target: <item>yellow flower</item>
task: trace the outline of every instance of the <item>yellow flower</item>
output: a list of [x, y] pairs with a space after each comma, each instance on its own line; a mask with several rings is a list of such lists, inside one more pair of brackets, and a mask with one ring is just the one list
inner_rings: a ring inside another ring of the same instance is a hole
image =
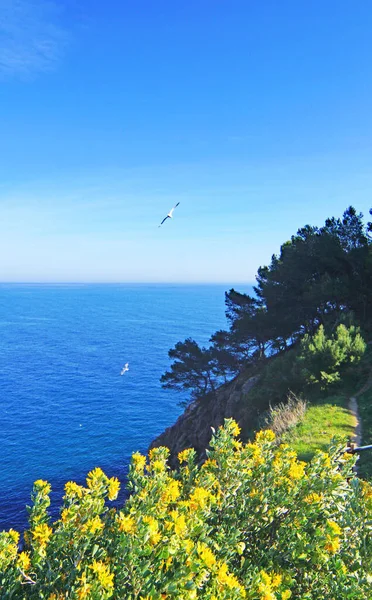
[[260, 573], [261, 579], [263, 582], [265, 586], [271, 586], [272, 582], [270, 575], [263, 570], [261, 570]]
[[284, 590], [286, 591], [282, 592], [281, 599], [284, 600], [289, 600], [289, 598], [290, 598], [292, 594], [290, 590]]
[[88, 473], [87, 480], [87, 485], [89, 489], [94, 489], [99, 484], [106, 482], [107, 478], [103, 472], [101, 468], [97, 467]]
[[328, 534], [327, 536], [327, 542], [325, 545], [325, 550], [331, 554], [335, 554], [339, 548], [340, 546], [340, 541], [337, 537], [332, 539]]
[[65, 492], [67, 496], [77, 496], [78, 498], [82, 498], [84, 489], [83, 488], [83, 487], [79, 485], [72, 481], [70, 481], [65, 484]]
[[153, 462], [152, 460], [151, 466], [154, 472], [159, 473], [165, 471], [165, 463], [160, 460], [154, 460]]
[[189, 448], [184, 450], [178, 454], [178, 459], [181, 464], [188, 461], [194, 453], [194, 450], [191, 448]]
[[213, 468], [218, 466], [217, 463], [218, 462], [214, 459], [211, 459], [209, 458], [203, 463], [202, 467], [203, 469], [207, 469], [207, 468], [211, 467]]
[[306, 463], [302, 461], [292, 461], [290, 467], [288, 471], [288, 477], [291, 479], [300, 479], [303, 477], [304, 473], [304, 469], [306, 465]]
[[189, 506], [191, 510], [196, 510], [199, 508], [204, 508], [207, 504], [208, 500], [212, 499], [212, 494], [207, 490], [200, 487], [196, 487], [194, 491], [190, 496]]
[[183, 536], [187, 529], [186, 521], [184, 515], [177, 515], [174, 519], [174, 529], [176, 534], [181, 537]]
[[45, 545], [49, 540], [53, 532], [52, 533], [52, 528], [50, 527], [46, 524], [40, 524], [42, 525], [37, 525], [33, 531], [32, 530], [32, 534], [35, 540], [39, 542], [41, 545]]
[[211, 550], [203, 543], [198, 543], [197, 546], [197, 550], [198, 554], [207, 567], [209, 569], [215, 565], [216, 563], [216, 559]]
[[85, 598], [89, 598], [90, 591], [92, 586], [87, 581], [87, 577], [85, 573], [83, 573], [83, 575], [77, 580], [82, 584], [81, 586], [77, 591], [78, 600], [85, 600]]
[[194, 544], [192, 540], [188, 539], [186, 539], [185, 541], [184, 539], [183, 545], [186, 551], [186, 554], [189, 555], [194, 547]]
[[12, 540], [15, 544], [18, 544], [20, 536], [20, 534], [16, 531], [12, 529], [11, 528], [8, 532], [8, 533]]
[[272, 578], [272, 586], [274, 589], [280, 586], [280, 585], [282, 581], [282, 576], [279, 574], [274, 574]]
[[61, 519], [62, 523], [66, 524], [71, 517], [73, 516], [70, 510], [68, 509], [63, 509], [61, 513]]
[[109, 567], [105, 565], [102, 561], [98, 561], [94, 560], [92, 565], [90, 567], [92, 570], [98, 577], [99, 582], [105, 590], [112, 590], [114, 585], [113, 582], [114, 575], [110, 573]]
[[84, 600], [90, 596], [91, 589], [92, 585], [87, 583], [82, 587], [77, 590], [77, 599], [80, 600]]
[[149, 539], [151, 545], [157, 545], [161, 538], [161, 534], [158, 532], [153, 534], [152, 534]]
[[222, 586], [225, 586], [229, 588], [237, 588], [241, 590], [243, 590], [242, 589], [237, 579], [234, 575], [228, 573], [227, 563], [222, 563], [222, 564], [219, 569], [217, 575], [217, 579], [218, 583]]
[[340, 527], [336, 522], [329, 520], [327, 522], [328, 527], [331, 529], [333, 535], [337, 535], [335, 536], [341, 535], [342, 531]]
[[321, 502], [322, 500], [322, 496], [317, 493], [311, 493], [304, 498], [304, 502], [308, 504], [316, 504]]
[[178, 481], [174, 480], [171, 479], [165, 490], [161, 496], [162, 502], [168, 504], [169, 502], [173, 502], [177, 500], [179, 498], [180, 494], [180, 484]]
[[116, 499], [118, 495], [120, 488], [120, 483], [118, 479], [115, 477], [113, 477], [109, 479], [108, 486], [108, 499], [111, 501]]
[[345, 452], [342, 456], [342, 460], [347, 461], [353, 460], [354, 456], [353, 454], [349, 452]]
[[18, 557], [18, 558], [17, 564], [21, 570], [26, 571], [30, 569], [31, 563], [30, 559], [29, 554], [25, 552], [21, 552]]
[[234, 437], [236, 437], [240, 434], [241, 430], [237, 423], [234, 421], [233, 420], [232, 425], [231, 432]]
[[104, 525], [99, 516], [95, 516], [94, 518], [89, 519], [82, 529], [83, 532], [88, 532], [93, 534], [97, 532], [97, 531], [101, 531], [104, 527]]
[[274, 441], [276, 437], [274, 432], [272, 430], [268, 429], [267, 430], [263, 430], [258, 432], [256, 435], [255, 441], [258, 442], [270, 442]]
[[143, 522], [147, 524], [150, 534], [153, 535], [157, 533], [158, 531], [158, 523], [156, 519], [151, 516], [146, 516], [143, 518]]
[[118, 517], [118, 523], [119, 531], [130, 534], [134, 533], [136, 529], [135, 521], [132, 517], [119, 514]]
[[34, 486], [38, 492], [42, 493], [45, 495], [49, 494], [51, 490], [51, 488], [50, 484], [46, 481], [40, 479], [34, 482]]
[[132, 454], [132, 461], [135, 471], [139, 472], [143, 471], [146, 464], [146, 457], [138, 452]]

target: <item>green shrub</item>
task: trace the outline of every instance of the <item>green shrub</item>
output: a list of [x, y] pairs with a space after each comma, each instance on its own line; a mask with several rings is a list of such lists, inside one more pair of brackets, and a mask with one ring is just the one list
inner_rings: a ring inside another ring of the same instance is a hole
[[301, 350], [298, 359], [300, 365], [304, 365], [301, 370], [306, 381], [311, 384], [320, 384], [321, 388], [325, 389], [330, 385], [340, 380], [340, 371], [348, 365], [357, 363], [363, 355], [366, 348], [366, 344], [356, 327], [352, 326], [348, 328], [342, 324], [337, 327], [335, 334], [330, 337], [327, 337], [322, 324], [313, 336], [305, 335], [301, 343]]
[[105, 505], [116, 497], [120, 485], [116, 478], [108, 479], [98, 467], [88, 474], [86, 488], [68, 481], [59, 521], [51, 524], [48, 515], [50, 485], [42, 480], [35, 482], [29, 529], [26, 533], [26, 547], [21, 553], [17, 547], [19, 535], [14, 530], [0, 534], [0, 587], [2, 599], [133, 599], [144, 600], [179, 599], [234, 600], [343, 599], [368, 600], [370, 595], [372, 488], [352, 475], [353, 457], [337, 448], [331, 449], [329, 454], [319, 452], [308, 465], [297, 460], [295, 453], [286, 445], [277, 447], [272, 430], [259, 432], [254, 443], [242, 444], [237, 438], [240, 429], [233, 420], [228, 420], [214, 437], [205, 463], [200, 467], [195, 464], [195, 453], [191, 448], [179, 454], [180, 468], [176, 473], [167, 467], [168, 449], [154, 448], [147, 458], [139, 453], [133, 454], [129, 477], [132, 494], [120, 511]]

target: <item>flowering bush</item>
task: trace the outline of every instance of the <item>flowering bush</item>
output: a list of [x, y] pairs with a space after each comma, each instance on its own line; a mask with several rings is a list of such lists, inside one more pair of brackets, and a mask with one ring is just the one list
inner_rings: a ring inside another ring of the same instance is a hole
[[51, 524], [48, 514], [50, 485], [42, 480], [35, 482], [29, 529], [25, 534], [25, 549], [18, 549], [19, 534], [12, 530], [0, 534], [0, 594], [2, 599], [134, 599], [143, 600], [180, 599], [233, 600], [344, 599], [367, 600], [371, 598], [372, 549], [370, 535], [372, 507], [372, 487], [352, 475], [353, 457], [333, 447], [328, 454], [319, 452], [309, 464], [298, 461], [294, 452], [286, 445], [276, 446], [272, 431], [258, 432], [254, 443], [242, 444], [237, 438], [240, 429], [233, 420], [228, 420], [213, 438], [206, 462], [198, 467], [194, 450], [188, 449], [179, 454], [180, 470], [174, 473], [167, 465], [168, 450], [162, 447], [151, 450], [148, 458], [138, 453], [133, 454], [129, 475], [131, 495], [121, 510], [107, 507], [106, 502], [115, 499], [119, 490], [117, 478], [108, 478], [98, 467], [88, 474], [86, 487], [67, 482], [59, 520]]

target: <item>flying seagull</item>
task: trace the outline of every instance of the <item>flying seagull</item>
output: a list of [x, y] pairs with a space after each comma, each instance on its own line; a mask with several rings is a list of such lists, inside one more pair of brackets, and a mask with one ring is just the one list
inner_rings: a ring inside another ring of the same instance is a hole
[[169, 218], [173, 218], [173, 212], [175, 209], [180, 203], [179, 201], [169, 212], [165, 218], [162, 221], [158, 227], [159, 227]]
[[125, 363], [125, 364], [121, 371], [120, 375], [125, 375], [123, 374], [129, 370], [129, 363]]

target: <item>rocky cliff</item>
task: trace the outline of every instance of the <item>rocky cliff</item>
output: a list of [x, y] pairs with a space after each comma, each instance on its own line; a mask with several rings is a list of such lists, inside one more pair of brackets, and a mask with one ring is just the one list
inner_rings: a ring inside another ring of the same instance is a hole
[[243, 430], [248, 430], [254, 415], [245, 401], [245, 397], [257, 380], [259, 376], [250, 376], [246, 373], [241, 373], [235, 379], [219, 388], [215, 394], [194, 401], [189, 405], [173, 426], [168, 428], [152, 442], [150, 447], [165, 446], [171, 450], [170, 465], [176, 465], [175, 460], [178, 453], [186, 448], [193, 447], [202, 459], [212, 435], [212, 427], [216, 429], [223, 423], [225, 418], [233, 417], [239, 423]]

